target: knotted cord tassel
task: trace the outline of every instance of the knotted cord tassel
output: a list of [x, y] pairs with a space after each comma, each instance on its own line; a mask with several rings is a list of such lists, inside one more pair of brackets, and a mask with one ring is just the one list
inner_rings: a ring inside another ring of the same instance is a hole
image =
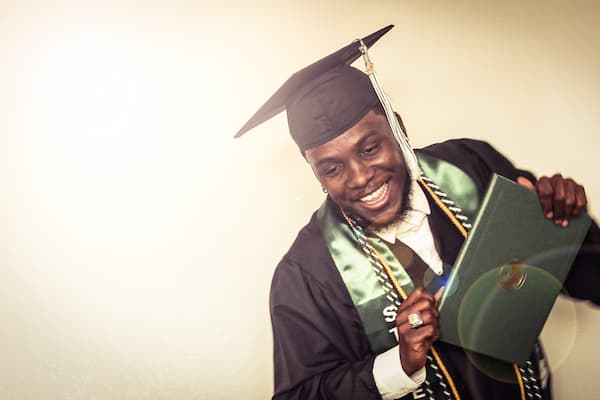
[[374, 67], [368, 55], [367, 49], [362, 40], [359, 39], [360, 44], [359, 49], [361, 51], [365, 65], [365, 69], [368, 76], [384, 109], [387, 119], [396, 140], [400, 147], [409, 175], [412, 180], [416, 180], [422, 175], [422, 171], [418, 163], [417, 157], [409, 143], [406, 135], [403, 131], [395, 116], [391, 104], [375, 74]]

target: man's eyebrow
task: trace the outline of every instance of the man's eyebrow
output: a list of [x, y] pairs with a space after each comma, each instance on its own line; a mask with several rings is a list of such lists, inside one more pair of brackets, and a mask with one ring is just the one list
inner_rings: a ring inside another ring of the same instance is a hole
[[375, 129], [371, 129], [361, 138], [355, 143], [354, 147], [358, 147], [361, 146], [368, 140], [372, 137], [376, 135], [378, 135], [379, 132]]
[[320, 159], [315, 163], [315, 167], [317, 167], [317, 168], [322, 165], [328, 163], [334, 163], [338, 162], [338, 159], [334, 157], [328, 157]]
[[[374, 128], [370, 130], [355, 143], [351, 146], [354, 148], [358, 148], [364, 145], [364, 143], [370, 139], [374, 136], [378, 135], [380, 133]], [[315, 167], [318, 167], [323, 164], [331, 162], [335, 163], [340, 161], [337, 157], [325, 157], [315, 162]]]

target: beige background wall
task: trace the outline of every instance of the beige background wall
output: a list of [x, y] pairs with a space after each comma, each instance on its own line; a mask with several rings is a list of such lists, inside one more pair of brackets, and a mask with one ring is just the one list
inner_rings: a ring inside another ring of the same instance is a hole
[[[262, 399], [270, 397], [272, 384], [271, 339], [268, 311], [268, 288], [274, 266], [323, 196], [287, 134], [284, 115], [276, 118], [237, 142], [230, 137], [293, 71], [362, 35], [393, 22], [397, 27], [371, 52], [382, 81], [403, 116], [415, 146], [458, 136], [488, 139], [518, 164], [540, 174], [561, 171], [585, 183], [593, 214], [599, 216], [600, 186], [595, 167], [599, 149], [600, 102], [600, 3], [591, 1], [325, 1], [219, 2], [209, 6], [197, 1], [0, 1], [0, 399]], [[593, 340], [600, 330], [600, 312], [587, 305], [560, 300], [544, 333], [555, 375], [556, 399], [594, 398], [600, 389], [594, 366], [600, 354]]]

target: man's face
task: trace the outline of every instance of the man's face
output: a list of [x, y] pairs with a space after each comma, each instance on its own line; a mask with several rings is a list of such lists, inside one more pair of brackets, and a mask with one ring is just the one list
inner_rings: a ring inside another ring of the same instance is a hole
[[402, 214], [406, 207], [407, 188], [409, 184], [408, 176], [401, 153], [392, 133], [385, 116], [370, 111], [356, 124], [341, 135], [322, 145], [306, 151], [305, 156], [318, 179], [334, 201], [343, 209], [376, 225], [385, 225], [394, 221]]

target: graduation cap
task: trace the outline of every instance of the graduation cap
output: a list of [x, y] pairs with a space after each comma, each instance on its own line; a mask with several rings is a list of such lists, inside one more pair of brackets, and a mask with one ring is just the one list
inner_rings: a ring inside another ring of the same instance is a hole
[[[328, 142], [348, 130], [364, 117], [370, 110], [379, 105], [383, 106], [397, 141], [407, 142], [400, 144], [406, 161], [406, 150], [415, 161], [406, 163], [410, 173], [415, 167], [410, 163], [416, 163], [416, 159], [396, 119], [390, 104], [375, 76], [366, 51], [394, 26], [389, 25], [359, 40], [356, 40], [331, 54], [294, 73], [241, 128], [235, 136], [237, 138], [285, 109], [287, 113], [288, 125], [292, 137], [302, 152]], [[363, 55], [368, 70], [367, 74], [349, 65]]]

